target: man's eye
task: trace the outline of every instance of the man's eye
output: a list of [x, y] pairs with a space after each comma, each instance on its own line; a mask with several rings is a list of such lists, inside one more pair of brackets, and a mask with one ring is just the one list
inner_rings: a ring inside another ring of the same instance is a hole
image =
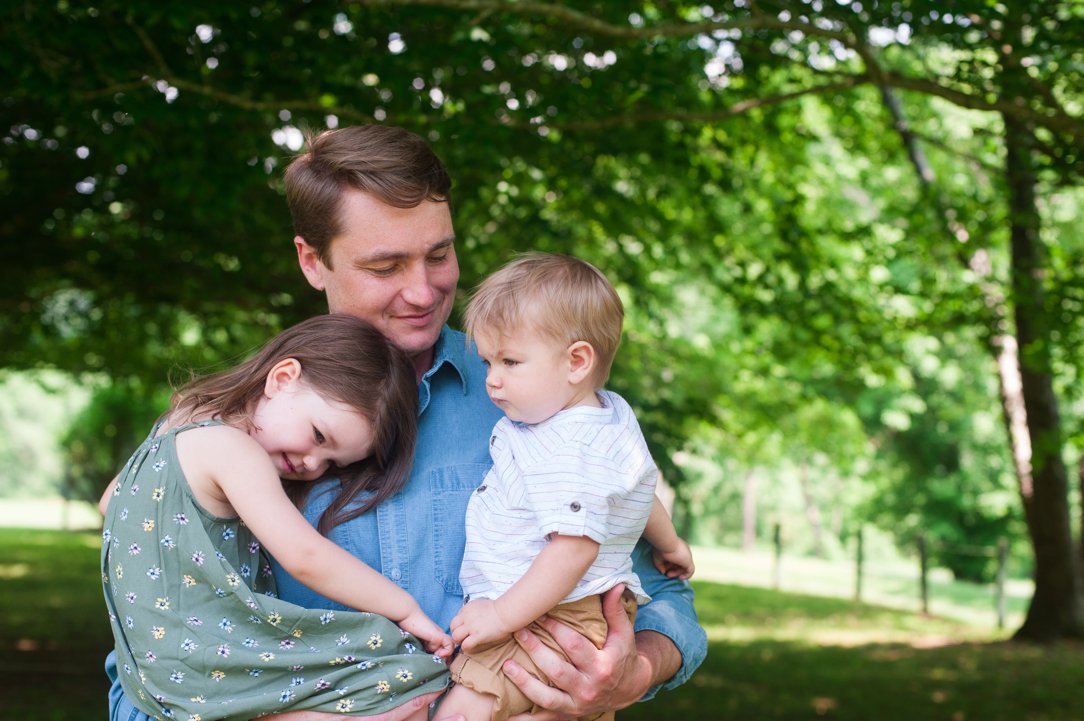
[[385, 266], [381, 267], [377, 267], [369, 268], [369, 272], [374, 275], [381, 276], [389, 276], [393, 274], [396, 270], [396, 266]]
[[313, 427], [313, 435], [314, 439], [318, 445], [322, 445], [325, 441], [325, 436], [315, 427]]
[[427, 258], [428, 262], [432, 264], [439, 264], [443, 262], [448, 258], [450, 254], [447, 251], [438, 255], [432, 255]]

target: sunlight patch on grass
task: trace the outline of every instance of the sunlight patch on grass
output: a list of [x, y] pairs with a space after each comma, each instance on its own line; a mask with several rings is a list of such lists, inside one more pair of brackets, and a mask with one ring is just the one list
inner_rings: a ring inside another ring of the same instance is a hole
[[[997, 621], [993, 586], [956, 582], [945, 569], [931, 569], [929, 576], [929, 611], [932, 617], [951, 619], [979, 628], [995, 629]], [[776, 581], [776, 561], [772, 553], [765, 549], [743, 550], [697, 546], [693, 549], [697, 567], [694, 579], [761, 588], [773, 588]], [[856, 574], [853, 560], [844, 558], [834, 560], [784, 556], [779, 563], [779, 591], [850, 600], [855, 597]], [[917, 561], [894, 558], [866, 561], [861, 595], [863, 603], [913, 612], [921, 611]], [[1033, 587], [1030, 581], [1015, 579], [1006, 584], [1007, 607], [1006, 628], [1013, 629], [1021, 624]]]
[[47, 499], [0, 499], [0, 528], [71, 529], [92, 529], [101, 527], [102, 519], [95, 505], [84, 501], [66, 501], [60, 498]]
[[16, 563], [14, 564], [8, 564], [0, 565], [0, 579], [9, 580], [22, 578], [30, 574], [30, 565], [23, 563]]

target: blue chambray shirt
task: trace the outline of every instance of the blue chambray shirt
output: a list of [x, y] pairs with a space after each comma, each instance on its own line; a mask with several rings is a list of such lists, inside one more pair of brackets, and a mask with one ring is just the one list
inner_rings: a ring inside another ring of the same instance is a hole
[[[464, 602], [459, 575], [465, 542], [465, 511], [470, 494], [480, 484], [491, 465], [488, 446], [491, 431], [503, 413], [491, 402], [485, 389], [485, 368], [473, 349], [467, 350], [464, 334], [444, 326], [436, 346], [434, 364], [419, 384], [419, 435], [411, 474], [403, 490], [370, 512], [332, 529], [330, 538], [414, 596], [425, 613], [446, 629]], [[689, 678], [706, 656], [706, 636], [695, 615], [692, 590], [687, 582], [664, 577], [651, 564], [650, 546], [641, 540], [633, 554], [634, 568], [652, 601], [638, 609], [635, 631], [655, 630], [671, 639], [682, 654], [682, 668], [666, 683], [648, 690], [642, 700], [652, 698], [660, 689], [674, 688]], [[281, 599], [310, 608], [346, 608], [304, 586], [273, 561], [274, 573]], [[111, 651], [106, 660], [106, 672], [112, 682], [109, 698], [111, 721], [150, 721], [124, 697], [116, 672], [115, 653]], [[303, 514], [314, 524], [330, 502], [330, 480], [313, 489]]]

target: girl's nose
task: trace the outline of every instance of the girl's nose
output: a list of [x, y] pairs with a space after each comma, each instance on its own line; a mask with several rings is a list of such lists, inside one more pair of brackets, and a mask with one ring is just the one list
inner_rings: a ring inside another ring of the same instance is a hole
[[305, 469], [305, 474], [316, 477], [323, 473], [326, 467], [326, 461], [313, 454], [308, 454], [303, 457], [303, 461]]

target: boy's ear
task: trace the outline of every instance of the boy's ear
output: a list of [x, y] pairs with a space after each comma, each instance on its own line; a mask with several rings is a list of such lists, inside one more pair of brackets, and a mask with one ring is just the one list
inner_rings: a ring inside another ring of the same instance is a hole
[[585, 341], [577, 341], [569, 346], [566, 352], [569, 363], [569, 383], [577, 384], [589, 379], [593, 371], [597, 359], [593, 346]]
[[271, 398], [281, 391], [286, 390], [294, 386], [300, 378], [301, 372], [301, 365], [299, 361], [293, 358], [286, 358], [276, 363], [268, 373], [265, 383], [265, 396]]

